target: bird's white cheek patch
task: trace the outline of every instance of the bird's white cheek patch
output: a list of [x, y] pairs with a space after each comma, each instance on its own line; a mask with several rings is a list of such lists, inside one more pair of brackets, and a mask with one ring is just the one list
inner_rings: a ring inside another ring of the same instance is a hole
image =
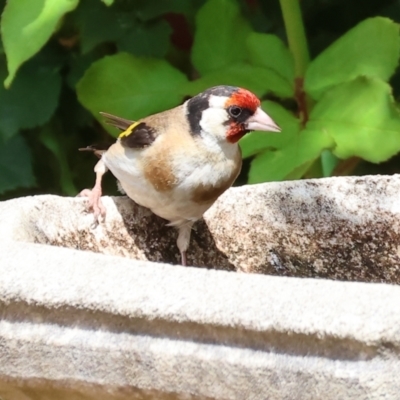
[[227, 122], [227, 114], [225, 110], [220, 108], [210, 108], [203, 111], [202, 117], [200, 123], [203, 132], [214, 136], [218, 140], [225, 140], [226, 136], [226, 132], [227, 126], [223, 124]]

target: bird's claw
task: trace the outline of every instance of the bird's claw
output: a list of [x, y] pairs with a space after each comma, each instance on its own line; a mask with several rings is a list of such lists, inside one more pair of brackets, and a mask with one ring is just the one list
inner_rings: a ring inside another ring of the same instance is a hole
[[77, 196], [83, 197], [87, 197], [88, 201], [87, 210], [93, 212], [94, 220], [96, 224], [100, 222], [100, 218], [104, 221], [106, 214], [106, 209], [101, 200], [101, 191], [95, 188], [91, 190], [89, 189], [85, 189], [80, 192]]

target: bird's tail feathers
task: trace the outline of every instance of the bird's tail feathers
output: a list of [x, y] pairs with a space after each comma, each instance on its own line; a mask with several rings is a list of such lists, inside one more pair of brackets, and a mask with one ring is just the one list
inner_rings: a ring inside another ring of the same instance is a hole
[[84, 148], [80, 148], [77, 150], [82, 151], [87, 151], [92, 152], [99, 158], [106, 152], [111, 145], [112, 144], [93, 144], [95, 145], [90, 145]]
[[123, 131], [124, 131], [132, 125], [135, 121], [129, 120], [110, 114], [104, 112], [100, 112], [100, 113], [104, 118], [104, 122], [109, 125], [113, 126]]

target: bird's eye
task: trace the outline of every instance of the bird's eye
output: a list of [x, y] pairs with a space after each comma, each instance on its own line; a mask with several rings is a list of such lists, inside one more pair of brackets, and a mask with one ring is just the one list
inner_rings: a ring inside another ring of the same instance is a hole
[[230, 106], [228, 110], [229, 114], [234, 118], [237, 118], [242, 112], [242, 108], [237, 106]]

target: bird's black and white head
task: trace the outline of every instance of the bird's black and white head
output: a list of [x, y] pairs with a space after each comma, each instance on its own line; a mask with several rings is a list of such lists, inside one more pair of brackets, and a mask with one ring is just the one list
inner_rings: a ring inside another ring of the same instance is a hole
[[186, 113], [191, 130], [193, 135], [210, 135], [218, 141], [223, 142], [236, 143], [247, 133], [254, 130], [260, 131], [281, 132], [279, 126], [273, 121], [271, 117], [262, 110], [260, 106], [260, 100], [251, 92], [243, 88], [228, 86], [215, 86], [197, 95], [186, 102]]

